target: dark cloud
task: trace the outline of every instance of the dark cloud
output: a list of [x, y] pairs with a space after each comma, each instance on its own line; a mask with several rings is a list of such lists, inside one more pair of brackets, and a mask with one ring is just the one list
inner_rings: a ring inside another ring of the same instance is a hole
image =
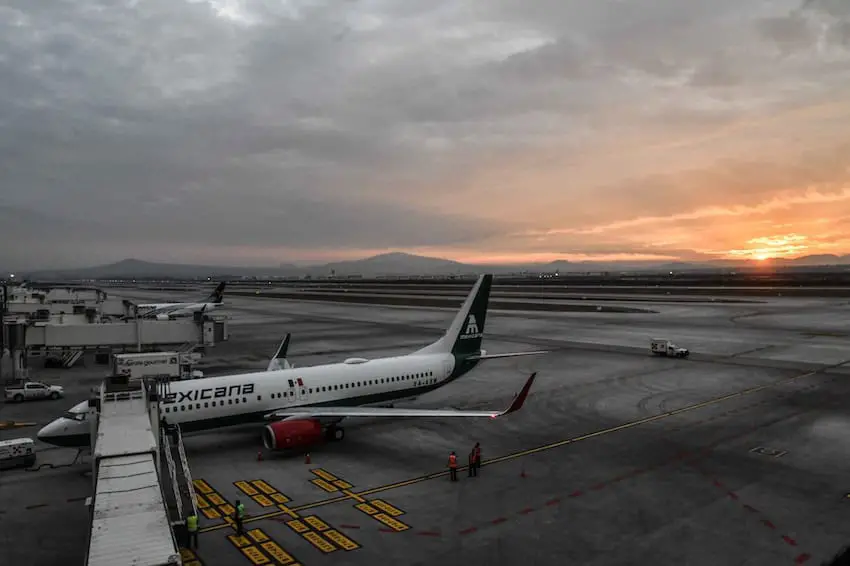
[[[743, 136], [710, 148], [704, 142], [744, 122], [848, 99], [848, 3], [832, 0], [766, 2], [653, 0], [577, 0], [359, 1], [121, 0], [6, 1], [0, 12], [0, 140], [0, 238], [17, 238], [20, 246], [4, 246], [0, 262], [22, 267], [43, 267], [45, 262], [76, 263], [83, 243], [87, 258], [106, 261], [128, 256], [176, 259], [220, 247], [222, 261], [239, 260], [229, 248], [266, 250], [257, 263], [276, 263], [334, 249], [432, 248], [500, 251], [486, 246], [511, 246], [509, 235], [544, 223], [619, 221], [635, 215], [678, 214], [689, 207], [755, 201], [796, 182], [834, 182], [847, 139], [814, 118], [777, 126], [769, 135], [789, 141], [771, 146], [772, 155], [755, 155]], [[813, 154], [806, 172], [745, 164], [796, 161], [800, 154]], [[594, 249], [594, 242], [576, 241], [551, 251]], [[695, 190], [693, 170], [709, 180]], [[598, 249], [620, 250], [620, 241]], [[728, 156], [732, 146], [745, 155]]]

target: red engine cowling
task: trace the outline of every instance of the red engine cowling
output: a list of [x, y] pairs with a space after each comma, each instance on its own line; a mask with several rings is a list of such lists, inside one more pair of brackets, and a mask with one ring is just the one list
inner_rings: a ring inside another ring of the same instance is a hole
[[274, 450], [302, 447], [322, 442], [324, 438], [322, 424], [316, 419], [301, 419], [299, 420], [287, 420], [277, 421], [266, 426], [263, 431], [263, 442], [267, 449]]

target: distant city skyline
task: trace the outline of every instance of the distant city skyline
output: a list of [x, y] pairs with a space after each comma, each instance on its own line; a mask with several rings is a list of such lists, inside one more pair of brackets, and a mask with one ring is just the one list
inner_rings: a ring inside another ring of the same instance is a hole
[[152, 0], [100, 11], [90, 0], [69, 3], [12, 3], [0, 22], [0, 162], [0, 265], [16, 270], [100, 265], [132, 257], [158, 262], [256, 266], [358, 259], [393, 250], [477, 264], [567, 261], [708, 261], [724, 258], [788, 258], [814, 254], [850, 254], [850, 6], [846, 0], [778, 0], [757, 3], [734, 0], [553, 0], [357, 2], [266, 3]]

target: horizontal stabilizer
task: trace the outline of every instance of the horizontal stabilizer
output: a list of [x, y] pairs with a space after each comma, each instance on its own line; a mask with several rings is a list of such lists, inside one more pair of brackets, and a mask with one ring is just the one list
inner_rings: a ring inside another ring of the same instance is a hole
[[544, 354], [550, 352], [547, 350], [537, 351], [519, 352], [496, 354], [480, 354], [467, 356], [467, 360], [480, 360], [504, 358]]
[[536, 376], [536, 372], [531, 374], [522, 389], [508, 408], [502, 411], [469, 411], [450, 409], [427, 409], [384, 407], [301, 407], [279, 410], [265, 415], [265, 419], [285, 418], [290, 419], [295, 418], [352, 417], [482, 417], [497, 418], [519, 410], [523, 405]]

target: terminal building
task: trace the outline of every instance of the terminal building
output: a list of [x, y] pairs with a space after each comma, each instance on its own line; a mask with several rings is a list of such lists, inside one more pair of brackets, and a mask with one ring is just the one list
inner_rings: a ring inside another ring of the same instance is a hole
[[206, 348], [228, 339], [228, 316], [197, 313], [191, 316], [169, 320], [150, 319], [133, 317], [131, 303], [117, 299], [111, 299], [101, 290], [89, 287], [75, 288], [66, 287], [36, 290], [25, 287], [4, 286], [0, 304], [2, 315], [2, 331], [0, 335], [0, 380], [9, 381], [26, 380], [32, 358], [41, 358], [48, 365], [70, 368], [87, 354], [93, 353], [98, 364], [108, 364], [110, 355], [115, 353], [164, 351], [189, 349], [203, 352]]

